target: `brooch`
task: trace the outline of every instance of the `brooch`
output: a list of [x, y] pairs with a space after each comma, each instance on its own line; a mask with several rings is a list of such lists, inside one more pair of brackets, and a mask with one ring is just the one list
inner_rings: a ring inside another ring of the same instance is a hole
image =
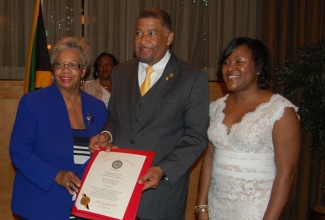
[[91, 125], [94, 121], [94, 117], [92, 113], [88, 113], [87, 117], [88, 125]]

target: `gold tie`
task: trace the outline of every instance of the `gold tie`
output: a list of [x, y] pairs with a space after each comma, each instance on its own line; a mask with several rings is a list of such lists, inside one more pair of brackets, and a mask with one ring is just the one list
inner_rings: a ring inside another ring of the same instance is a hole
[[148, 66], [146, 69], [146, 77], [142, 84], [140, 88], [141, 95], [144, 96], [146, 92], [150, 89], [151, 84], [151, 80], [150, 78], [151, 74], [155, 71], [152, 66]]

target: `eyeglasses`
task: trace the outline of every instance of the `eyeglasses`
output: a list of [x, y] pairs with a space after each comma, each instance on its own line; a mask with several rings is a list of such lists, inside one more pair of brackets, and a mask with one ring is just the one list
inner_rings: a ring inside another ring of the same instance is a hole
[[68, 65], [68, 69], [73, 70], [77, 70], [84, 66], [85, 66], [85, 65], [73, 63], [67, 63], [67, 64], [60, 62], [55, 62], [53, 65], [53, 69], [64, 69], [66, 65], [67, 67]]

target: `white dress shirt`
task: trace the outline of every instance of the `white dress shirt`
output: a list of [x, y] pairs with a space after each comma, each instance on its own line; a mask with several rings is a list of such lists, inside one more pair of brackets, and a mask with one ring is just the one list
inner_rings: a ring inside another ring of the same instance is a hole
[[[163, 58], [157, 63], [152, 66], [154, 68], [155, 72], [150, 75], [151, 83], [150, 88], [155, 84], [162, 75], [165, 68], [170, 58], [171, 54], [169, 50], [168, 50]], [[140, 62], [139, 68], [138, 71], [138, 78], [139, 86], [140, 88], [142, 84], [146, 77], [146, 68], [149, 66], [147, 65], [149, 64]]]

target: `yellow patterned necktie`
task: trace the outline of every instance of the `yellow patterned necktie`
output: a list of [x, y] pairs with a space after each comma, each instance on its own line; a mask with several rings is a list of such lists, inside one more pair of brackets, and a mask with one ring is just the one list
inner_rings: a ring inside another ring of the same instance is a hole
[[151, 74], [155, 71], [152, 66], [148, 66], [146, 69], [146, 77], [142, 84], [140, 88], [141, 95], [144, 96], [146, 92], [150, 89], [151, 84], [151, 80], [150, 78]]

